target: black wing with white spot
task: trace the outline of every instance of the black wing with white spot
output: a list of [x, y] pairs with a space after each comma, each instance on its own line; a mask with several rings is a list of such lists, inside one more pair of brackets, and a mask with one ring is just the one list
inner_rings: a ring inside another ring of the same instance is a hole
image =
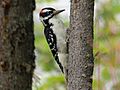
[[62, 72], [63, 72], [63, 67], [59, 60], [57, 46], [57, 39], [55, 34], [54, 34], [52, 29], [48, 27], [45, 27], [44, 32], [45, 36], [50, 48], [54, 58], [58, 64]]

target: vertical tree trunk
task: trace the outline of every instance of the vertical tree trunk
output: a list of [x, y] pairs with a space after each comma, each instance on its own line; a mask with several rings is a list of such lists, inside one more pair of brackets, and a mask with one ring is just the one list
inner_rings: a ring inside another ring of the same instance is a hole
[[70, 25], [70, 31], [69, 48], [69, 52], [68, 69], [68, 84], [67, 89], [70, 90], [92, 90], [92, 77], [91, 79], [93, 72], [94, 61], [93, 54], [93, 25], [94, 7], [94, 0], [71, 0], [71, 8]]
[[33, 25], [33, 11], [34, 5], [33, 1], [35, 0], [0, 0], [0, 90], [31, 90], [32, 84], [32, 78], [34, 67], [35, 67], [34, 62], [34, 44]]

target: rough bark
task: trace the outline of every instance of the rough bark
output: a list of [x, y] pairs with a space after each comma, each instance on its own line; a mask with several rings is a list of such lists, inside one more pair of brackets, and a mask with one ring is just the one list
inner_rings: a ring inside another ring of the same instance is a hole
[[0, 90], [33, 90], [31, 89], [32, 85], [32, 79], [33, 71], [35, 66], [34, 61], [34, 44], [33, 25], [33, 10], [35, 7], [33, 1], [35, 0], [0, 0]]
[[94, 7], [94, 0], [71, 0], [71, 6], [70, 27], [69, 50], [68, 70], [68, 75], [67, 80], [68, 78], [68, 83], [67, 90], [92, 90], [92, 79], [94, 63], [93, 52], [93, 25]]

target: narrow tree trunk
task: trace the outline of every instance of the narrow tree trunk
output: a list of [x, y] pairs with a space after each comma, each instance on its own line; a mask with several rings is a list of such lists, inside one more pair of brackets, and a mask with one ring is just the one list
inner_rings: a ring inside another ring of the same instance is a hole
[[71, 0], [71, 9], [70, 24], [70, 28], [69, 51], [68, 69], [68, 84], [67, 89], [70, 90], [92, 90], [92, 82], [93, 68], [94, 64], [93, 53], [93, 24], [94, 6], [94, 0]]
[[0, 0], [0, 90], [31, 90], [32, 84], [32, 78], [34, 67], [35, 67], [34, 62], [34, 44], [33, 25], [33, 10], [34, 6], [33, 4], [33, 0]]

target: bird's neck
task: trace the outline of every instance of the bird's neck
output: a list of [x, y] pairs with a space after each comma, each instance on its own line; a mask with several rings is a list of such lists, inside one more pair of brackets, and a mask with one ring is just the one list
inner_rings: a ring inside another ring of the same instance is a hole
[[49, 20], [49, 25], [51, 25], [51, 27], [55, 27], [58, 28], [56, 27], [60, 28], [60, 26], [63, 26], [63, 22], [59, 19], [60, 18], [56, 16], [50, 19]]
[[58, 16], [55, 16], [49, 19], [44, 20], [45, 26], [45, 27], [54, 29], [58, 30], [59, 29], [64, 29], [64, 25], [62, 21], [60, 20]]

